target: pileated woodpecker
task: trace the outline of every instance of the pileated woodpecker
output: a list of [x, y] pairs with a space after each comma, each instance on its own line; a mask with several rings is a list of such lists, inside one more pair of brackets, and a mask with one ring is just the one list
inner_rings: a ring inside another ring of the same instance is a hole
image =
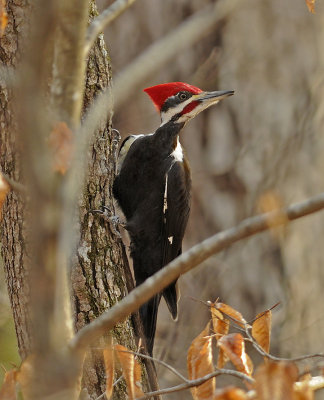
[[[172, 82], [143, 89], [151, 98], [161, 117], [161, 125], [154, 133], [128, 136], [122, 143], [119, 154], [117, 172], [113, 187], [113, 192], [126, 218], [126, 228], [129, 232], [131, 243], [130, 247], [134, 270], [136, 285], [139, 285], [182, 253], [182, 242], [190, 211], [191, 181], [189, 164], [179, 141], [179, 133], [187, 122], [205, 109], [226, 97], [234, 94], [234, 91], [221, 91], [205, 92], [194, 86], [180, 82]], [[140, 314], [143, 324], [148, 352], [152, 355], [156, 325], [158, 308], [162, 295], [165, 300], [173, 319], [177, 318], [177, 308], [178, 296], [175, 281], [160, 293], [156, 295], [140, 308]]]

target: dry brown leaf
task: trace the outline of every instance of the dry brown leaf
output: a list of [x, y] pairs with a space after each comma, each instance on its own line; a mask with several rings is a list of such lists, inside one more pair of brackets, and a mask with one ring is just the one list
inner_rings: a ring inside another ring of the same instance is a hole
[[[213, 329], [216, 339], [217, 340], [218, 340], [223, 336], [227, 334], [229, 330], [229, 326], [230, 322], [229, 320], [223, 317], [222, 313], [213, 307], [211, 307], [212, 321], [213, 325]], [[228, 360], [228, 358], [224, 352], [220, 347], [219, 350], [217, 360], [217, 368], [223, 368], [226, 363]]]
[[229, 360], [228, 356], [226, 354], [222, 348], [219, 348], [219, 350], [217, 360], [217, 368], [222, 369]]
[[135, 359], [133, 354], [129, 353], [128, 349], [121, 345], [117, 345], [114, 346], [119, 360], [122, 367], [123, 373], [126, 383], [128, 396], [130, 400], [133, 400], [138, 397], [142, 397], [144, 394], [141, 387], [141, 368], [139, 364]]
[[3, 35], [8, 22], [8, 18], [6, 10], [6, 0], [0, 0], [0, 37], [4, 36]]
[[[212, 359], [212, 338], [209, 334], [210, 323], [208, 323], [205, 328], [192, 342], [189, 348], [187, 358], [188, 375], [190, 380], [195, 380], [213, 372], [214, 371]], [[192, 395], [195, 400], [213, 400], [215, 392], [216, 378], [214, 377], [203, 384], [197, 387], [192, 388], [191, 391]]]
[[104, 363], [105, 367], [106, 379], [106, 389], [105, 394], [107, 399], [109, 400], [112, 394], [113, 390], [114, 367], [114, 354], [113, 349], [111, 345], [107, 345], [109, 346], [103, 350]]
[[2, 211], [1, 213], [2, 206], [6, 198], [7, 194], [10, 190], [10, 186], [9, 185], [0, 172], [0, 219], [1, 217]]
[[5, 373], [4, 380], [2, 386], [0, 390], [0, 400], [16, 400], [16, 381], [17, 371], [18, 370], [15, 369], [8, 371]]
[[314, 13], [315, 13], [315, 0], [305, 0], [306, 4], [308, 8], [309, 12]]
[[233, 333], [224, 336], [219, 340], [217, 344], [225, 353], [229, 358], [239, 372], [242, 372], [248, 375], [252, 375], [253, 369], [253, 363], [248, 355], [245, 351], [245, 344], [243, 336], [239, 333]]
[[142, 390], [142, 382], [141, 384], [142, 370], [140, 365], [135, 359], [134, 368], [134, 379], [135, 391], [134, 391], [136, 399], [137, 398], [143, 396], [144, 394]]
[[217, 341], [220, 337], [221, 337], [227, 334], [229, 330], [229, 320], [225, 318], [224, 317], [221, 312], [216, 309], [215, 307], [211, 307], [211, 311], [213, 327], [213, 330], [216, 336]]
[[247, 398], [246, 393], [242, 390], [241, 389], [230, 386], [227, 387], [222, 389], [220, 389], [216, 390], [216, 396], [215, 394], [214, 400], [246, 400]]
[[294, 363], [277, 362], [269, 361], [261, 365], [257, 370], [254, 377], [255, 379], [255, 388], [258, 400], [295, 400], [294, 393], [294, 383], [298, 376], [298, 370]]
[[262, 349], [267, 353], [269, 353], [270, 345], [271, 330], [271, 326], [272, 314], [270, 310], [268, 310], [264, 312], [257, 315], [255, 320], [252, 325], [252, 335], [253, 337]]
[[73, 134], [65, 122], [57, 122], [53, 128], [50, 134], [49, 139], [49, 146], [53, 153], [53, 167], [54, 171], [58, 172], [64, 175], [69, 168], [70, 167], [74, 149], [74, 141]]
[[243, 327], [245, 326], [246, 322], [241, 313], [236, 310], [230, 306], [224, 303], [215, 303], [215, 306], [216, 310], [217, 310], [224, 314], [225, 317], [230, 317], [230, 319], [231, 319], [240, 326]]
[[217, 302], [215, 303], [211, 303], [210, 301], [210, 308], [212, 316], [212, 318], [219, 319], [219, 320], [223, 320], [224, 318], [223, 314], [219, 311], [217, 310], [215, 306], [217, 303]]

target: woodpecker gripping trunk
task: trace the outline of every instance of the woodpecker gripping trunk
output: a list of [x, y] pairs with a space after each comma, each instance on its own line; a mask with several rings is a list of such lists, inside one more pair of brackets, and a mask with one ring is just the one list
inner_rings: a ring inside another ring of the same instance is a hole
[[[180, 82], [159, 85], [145, 89], [160, 113], [162, 122], [160, 126], [153, 134], [143, 135], [132, 135], [125, 139], [120, 149], [118, 165], [118, 172], [114, 182], [113, 192], [126, 218], [126, 228], [129, 233], [131, 242], [130, 246], [136, 284], [138, 285], [165, 266], [180, 254], [182, 250], [182, 242], [190, 212], [191, 183], [190, 168], [179, 140], [179, 134], [186, 123], [204, 109], [233, 93], [233, 91], [221, 92], [204, 92], [199, 88]], [[141, 307], [140, 311], [148, 352], [152, 355], [159, 303], [163, 295], [173, 319], [177, 319], [178, 311], [178, 296], [175, 281], [162, 292], [156, 295]]]

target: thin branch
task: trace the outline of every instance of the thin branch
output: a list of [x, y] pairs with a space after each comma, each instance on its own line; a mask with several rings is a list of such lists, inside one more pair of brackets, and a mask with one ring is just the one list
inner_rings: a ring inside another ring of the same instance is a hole
[[[315, 358], [324, 358], [324, 353], [312, 353], [314, 354], [310, 354], [297, 357], [291, 358], [286, 358], [274, 357], [272, 356], [274, 360], [279, 361], [295, 362], [302, 361], [306, 359]], [[270, 356], [269, 358], [271, 358]]]
[[261, 318], [269, 311], [271, 311], [279, 305], [280, 305], [280, 302], [278, 302], [271, 307], [264, 311], [254, 318], [252, 320], [248, 321], [247, 322], [248, 325], [252, 325], [255, 321]]
[[[154, 363], [149, 357], [144, 357], [143, 363], [144, 363], [148, 377], [150, 388], [152, 390], [158, 390], [159, 388], [157, 376], [155, 368]], [[135, 336], [139, 337], [142, 342], [143, 350], [147, 353], [146, 343], [145, 338], [143, 325], [138, 311], [133, 313], [131, 317], [135, 333]], [[122, 246], [122, 255], [127, 289], [128, 293], [132, 291], [135, 287], [135, 283], [133, 278], [126, 253], [125, 246]]]
[[248, 341], [250, 342], [260, 355], [269, 359], [273, 361], [278, 361], [278, 362], [282, 361], [287, 362], [297, 362], [312, 358], [324, 358], [324, 353], [316, 353], [290, 358], [278, 357], [264, 351], [260, 345], [255, 341], [248, 331], [246, 331], [247, 334], [249, 338]]
[[164, 389], [159, 390], [154, 392], [147, 393], [141, 397], [135, 400], [143, 400], [151, 397], [156, 395], [160, 395], [172, 393], [192, 388], [192, 387], [196, 387], [201, 385], [210, 379], [217, 376], [222, 375], [230, 375], [247, 381], [252, 384], [255, 382], [254, 379], [243, 373], [237, 371], [225, 369], [216, 369], [215, 371], [201, 378], [194, 380], [189, 381], [188, 383], [184, 383], [179, 385]]
[[[124, 378], [122, 374], [113, 384], [113, 387], [117, 387], [115, 386]], [[96, 398], [95, 400], [99, 400], [103, 398], [105, 398], [106, 395], [105, 392], [103, 393]]]
[[168, 369], [186, 383], [189, 383], [190, 381], [174, 368], [165, 362], [156, 358], [140, 353], [131, 351], [118, 351], [128, 353], [135, 355], [139, 357], [153, 361], [163, 366]]
[[93, 44], [97, 37], [104, 29], [106, 27], [123, 12], [135, 2], [135, 0], [117, 0], [106, 9], [98, 16], [92, 21], [86, 33], [84, 52], [84, 58], [86, 58]]
[[[272, 360], [275, 361], [296, 362], [311, 358], [324, 358], [324, 353], [315, 353], [307, 355], [303, 355], [298, 357], [290, 358], [286, 358], [274, 356], [269, 353], [265, 352], [263, 349], [257, 342], [253, 337], [250, 331], [251, 327], [247, 324], [245, 326], [245, 332], [248, 338], [249, 339], [245, 339], [248, 340], [258, 352], [262, 356]], [[276, 306], [276, 305], [272, 307], [272, 308]]]
[[74, 337], [70, 342], [70, 347], [72, 351], [81, 351], [92, 342], [111, 329], [120, 321], [124, 320], [130, 314], [135, 311], [155, 294], [161, 291], [181, 275], [189, 271], [213, 255], [241, 240], [267, 230], [275, 226], [279, 226], [285, 224], [287, 220], [293, 220], [316, 212], [324, 208], [324, 192], [305, 201], [291, 205], [285, 209], [255, 216], [245, 220], [235, 227], [228, 229], [213, 236], [196, 245], [189, 250], [178, 257], [135, 289], [119, 302], [110, 309], [95, 320], [78, 331]]

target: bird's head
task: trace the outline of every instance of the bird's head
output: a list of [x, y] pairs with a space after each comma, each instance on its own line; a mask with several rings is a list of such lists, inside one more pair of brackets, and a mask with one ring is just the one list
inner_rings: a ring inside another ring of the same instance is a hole
[[207, 92], [203, 91], [197, 87], [181, 82], [172, 82], [154, 86], [144, 89], [144, 90], [150, 97], [161, 116], [162, 124], [172, 121], [176, 123], [185, 123], [210, 106], [217, 103], [224, 98], [234, 94], [234, 90], [224, 91], [217, 91]]

